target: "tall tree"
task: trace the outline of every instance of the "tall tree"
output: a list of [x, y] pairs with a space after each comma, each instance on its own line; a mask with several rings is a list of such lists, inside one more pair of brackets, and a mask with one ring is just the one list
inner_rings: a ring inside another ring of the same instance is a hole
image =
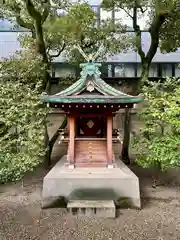
[[[179, 0], [171, 0], [173, 1], [165, 0], [155, 0], [151, 1], [147, 0], [133, 0], [135, 1], [125, 0], [103, 0], [103, 6], [107, 9], [116, 9], [116, 11], [121, 10], [125, 11], [127, 15], [131, 18], [132, 22], [133, 29], [135, 34], [134, 44], [137, 51], [141, 59], [141, 74], [136, 86], [135, 93], [139, 93], [144, 83], [148, 78], [149, 74], [149, 70], [152, 60], [155, 55], [160, 44], [160, 40], [161, 32], [164, 26], [170, 26], [175, 24], [174, 22], [177, 17], [175, 17], [178, 12]], [[124, 139], [122, 149], [121, 156], [124, 161], [129, 164], [130, 162], [129, 152], [130, 130], [130, 111], [126, 109], [125, 113], [124, 130]], [[149, 15], [147, 31], [150, 36], [150, 45], [147, 54], [143, 49], [142, 34], [142, 30], [138, 23], [138, 19], [141, 14], [145, 14], [148, 13]]]
[[[115, 26], [110, 22], [108, 22], [101, 27], [97, 26], [97, 19], [95, 14], [91, 8], [86, 4], [76, 4], [72, 5], [65, 1], [54, 1], [44, 0], [43, 2], [39, 0], [5, 0], [5, 3], [3, 7], [3, 12], [5, 17], [15, 20], [18, 25], [30, 31], [32, 35], [26, 35], [23, 39], [23, 47], [35, 49], [36, 53], [42, 55], [42, 60], [46, 67], [44, 73], [44, 79], [41, 91], [49, 93], [50, 87], [50, 77], [48, 72], [51, 63], [54, 58], [59, 56], [64, 50], [70, 55], [70, 59], [76, 61], [80, 61], [80, 57], [74, 49], [74, 45], [78, 44], [83, 48], [85, 52], [96, 51], [97, 48], [102, 42], [105, 48], [104, 52], [108, 50], [112, 52], [118, 51], [127, 45], [126, 41], [121, 41], [121, 44], [116, 45], [117, 39], [114, 35], [115, 31]], [[46, 162], [50, 163], [50, 156], [53, 145], [58, 135], [57, 131], [50, 141], [47, 132], [47, 128], [46, 126], [45, 137], [45, 143], [49, 150], [47, 151]], [[117, 24], [116, 28], [123, 36], [123, 30], [121, 26]], [[59, 127], [65, 126], [66, 118], [62, 126]], [[56, 5], [52, 5], [53, 1]]]

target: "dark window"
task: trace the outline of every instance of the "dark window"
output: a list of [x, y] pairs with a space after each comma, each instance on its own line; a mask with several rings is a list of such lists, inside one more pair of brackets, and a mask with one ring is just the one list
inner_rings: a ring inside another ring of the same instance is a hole
[[114, 69], [115, 77], [135, 77], [135, 64], [131, 63], [123, 63], [121, 64], [117, 64]]
[[172, 77], [172, 64], [168, 63], [161, 63], [161, 71], [162, 77]]
[[175, 77], [180, 77], [180, 64], [178, 63], [179, 64], [175, 64]]
[[[152, 63], [149, 70], [149, 77], [158, 77], [158, 67], [156, 63]], [[140, 77], [141, 73], [141, 66], [142, 65], [138, 64], [137, 69], [137, 76]]]

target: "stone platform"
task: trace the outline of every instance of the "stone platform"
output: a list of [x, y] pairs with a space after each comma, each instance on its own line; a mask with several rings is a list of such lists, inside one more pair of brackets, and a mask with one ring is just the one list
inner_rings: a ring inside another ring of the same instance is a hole
[[139, 208], [141, 207], [140, 199], [139, 180], [135, 174], [122, 162], [118, 159], [116, 162], [118, 166], [117, 168], [76, 168], [72, 169], [66, 168], [64, 166], [67, 156], [64, 156], [49, 172], [43, 179], [42, 206], [44, 207], [49, 206], [59, 199], [63, 198], [68, 201], [77, 200], [113, 200], [118, 206], [119, 202], [121, 207], [121, 201], [128, 202], [128, 205]]

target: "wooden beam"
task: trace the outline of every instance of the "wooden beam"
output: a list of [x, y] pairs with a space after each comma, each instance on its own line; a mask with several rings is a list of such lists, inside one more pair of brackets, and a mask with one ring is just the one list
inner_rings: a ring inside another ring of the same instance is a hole
[[112, 115], [108, 115], [110, 116], [107, 116], [107, 153], [108, 161], [108, 165], [112, 165], [113, 160], [113, 156], [112, 143], [112, 135], [113, 123], [113, 119]]
[[70, 165], [74, 165], [75, 151], [75, 117], [74, 115], [70, 115], [68, 118], [69, 124], [69, 147], [68, 156], [69, 154], [68, 158], [69, 162]]

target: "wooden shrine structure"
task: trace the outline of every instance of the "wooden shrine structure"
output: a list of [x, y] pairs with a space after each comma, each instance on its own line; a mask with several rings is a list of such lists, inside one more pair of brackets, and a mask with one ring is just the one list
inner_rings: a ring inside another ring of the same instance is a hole
[[132, 96], [124, 93], [112, 87], [100, 78], [101, 73], [99, 70], [101, 63], [95, 63], [90, 59], [85, 63], [79, 65], [82, 69], [80, 79], [78, 80], [68, 88], [54, 95], [47, 95], [43, 97], [43, 101], [53, 108], [59, 108], [63, 110], [68, 117], [68, 143], [67, 162], [64, 166], [71, 168], [86, 167], [105, 167], [112, 168], [116, 167], [112, 144], [113, 126], [113, 118], [119, 109], [129, 108], [133, 108], [133, 105], [143, 101], [143, 96]]

